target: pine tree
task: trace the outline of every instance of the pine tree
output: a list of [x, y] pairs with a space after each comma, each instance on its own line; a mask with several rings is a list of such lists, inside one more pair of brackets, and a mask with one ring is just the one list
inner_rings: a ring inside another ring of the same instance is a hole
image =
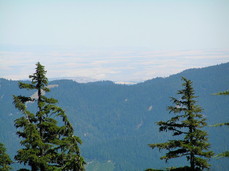
[[207, 133], [201, 129], [207, 125], [206, 120], [201, 113], [202, 111], [201, 107], [197, 106], [195, 98], [198, 96], [194, 96], [194, 90], [192, 87], [192, 82], [183, 77], [182, 80], [184, 81], [183, 85], [184, 89], [178, 91], [178, 94], [182, 96], [179, 100], [171, 96], [171, 100], [174, 104], [174, 106], [169, 106], [168, 109], [170, 113], [174, 113], [175, 116], [171, 117], [168, 121], [161, 121], [156, 123], [160, 126], [158, 131], [172, 131], [174, 137], [180, 137], [180, 139], [170, 140], [168, 142], [155, 144], [150, 144], [149, 146], [154, 149], [155, 148], [159, 148], [159, 150], [164, 149], [169, 151], [160, 158], [166, 160], [166, 163], [169, 159], [176, 158], [186, 156], [187, 162], [188, 160], [190, 164], [190, 168], [184, 167], [187, 170], [202, 170], [205, 168], [209, 168], [210, 166], [207, 161], [207, 160], [213, 156], [213, 152], [208, 151], [210, 145], [207, 138]]
[[[214, 157], [220, 158], [225, 157], [229, 157], [229, 151], [225, 151], [225, 152], [219, 154]], [[229, 95], [229, 90], [221, 92], [214, 94], [217, 95]], [[213, 125], [214, 126], [226, 126], [224, 125], [229, 126], [229, 122], [223, 122], [225, 123], [221, 123]]]
[[229, 90], [221, 92], [214, 94], [217, 95], [229, 95]]
[[[48, 87], [48, 80], [45, 76], [46, 72], [43, 66], [38, 62], [36, 65], [36, 72], [28, 77], [32, 79], [31, 83], [25, 83], [19, 82], [19, 88], [23, 89], [32, 90], [36, 90], [37, 97], [14, 96], [14, 103], [16, 108], [20, 110], [23, 116], [15, 120], [15, 125], [18, 129], [17, 134], [22, 138], [21, 145], [25, 147], [19, 150], [15, 158], [18, 162], [30, 165], [32, 171], [36, 171], [38, 170], [42, 171], [51, 170], [77, 170], [79, 171], [84, 170], [84, 159], [81, 157], [80, 152], [78, 145], [81, 144], [80, 138], [74, 135], [74, 131], [72, 126], [69, 121], [63, 109], [55, 105], [58, 101], [53, 98], [46, 98], [45, 93], [51, 91]], [[36, 113], [31, 112], [27, 109], [29, 105], [36, 105]]]
[[2, 143], [0, 143], [0, 171], [8, 171], [12, 169], [10, 165], [13, 163], [9, 156], [6, 152], [6, 149]]

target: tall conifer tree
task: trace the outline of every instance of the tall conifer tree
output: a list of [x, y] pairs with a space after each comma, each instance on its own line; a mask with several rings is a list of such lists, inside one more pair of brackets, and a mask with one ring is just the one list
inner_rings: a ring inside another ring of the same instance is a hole
[[[215, 156], [219, 158], [225, 157], [229, 158], [229, 151], [226, 151], [217, 155]], [[229, 90], [221, 92], [214, 94], [217, 95], [229, 95]], [[212, 126], [225, 126], [225, 125], [229, 127], [229, 122], [224, 122], [226, 123], [220, 123]]]
[[178, 93], [182, 98], [178, 99], [172, 97], [171, 100], [174, 104], [174, 106], [169, 106], [168, 109], [170, 112], [176, 114], [167, 121], [163, 121], [157, 122], [160, 131], [172, 131], [173, 133], [172, 135], [176, 137], [178, 136], [181, 137], [180, 139], [170, 140], [168, 142], [156, 144], [150, 144], [149, 146], [152, 148], [159, 148], [159, 150], [164, 149], [169, 151], [165, 155], [160, 158], [168, 161], [169, 159], [176, 158], [186, 156], [186, 159], [189, 161], [190, 165], [189, 167], [183, 167], [187, 170], [202, 170], [205, 168], [209, 168], [210, 166], [206, 160], [213, 156], [213, 152], [208, 151], [210, 145], [207, 138], [207, 133], [200, 128], [202, 128], [207, 125], [205, 121], [206, 120], [201, 113], [202, 111], [201, 107], [197, 106], [195, 98], [198, 96], [194, 96], [194, 90], [192, 87], [192, 82], [183, 77], [182, 80], [184, 81], [183, 85], [184, 89], [178, 91]]
[[2, 143], [0, 143], [0, 171], [8, 171], [12, 169], [10, 165], [13, 163], [9, 156], [6, 152], [6, 149]]
[[[21, 89], [34, 90], [36, 91], [36, 98], [23, 96], [14, 96], [14, 103], [16, 108], [20, 110], [23, 116], [15, 120], [15, 125], [18, 129], [17, 133], [22, 139], [21, 144], [24, 148], [19, 150], [15, 158], [17, 160], [21, 163], [28, 164], [31, 168], [32, 171], [36, 171], [38, 170], [42, 171], [53, 170], [77, 170], [79, 171], [84, 170], [84, 159], [81, 157], [80, 152], [78, 145], [81, 144], [80, 138], [74, 135], [74, 131], [72, 126], [69, 121], [64, 111], [60, 107], [56, 106], [57, 100], [53, 98], [48, 98], [43, 95], [51, 90], [48, 87], [48, 80], [45, 76], [46, 72], [43, 66], [38, 62], [36, 65], [36, 72], [28, 77], [32, 79], [31, 83], [25, 83], [19, 82], [19, 86]], [[30, 112], [27, 106], [32, 104], [36, 106], [36, 113]]]

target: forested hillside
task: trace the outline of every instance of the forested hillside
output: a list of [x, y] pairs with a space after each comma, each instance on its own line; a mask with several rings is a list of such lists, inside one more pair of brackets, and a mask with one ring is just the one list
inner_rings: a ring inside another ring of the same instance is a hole
[[[198, 97], [198, 104], [204, 109], [203, 113], [207, 120], [208, 125], [225, 122], [229, 120], [229, 107], [228, 109], [229, 99], [227, 96], [215, 96], [214, 93], [229, 89], [229, 63], [204, 68], [187, 70], [175, 75], [165, 78], [158, 78], [150, 80], [134, 85], [118, 85], [110, 81], [106, 81], [87, 83], [79, 83], [69, 80], [60, 80], [50, 82], [52, 92], [45, 94], [49, 97], [53, 97], [59, 100], [59, 104], [65, 111], [74, 128], [76, 134], [83, 140], [83, 144], [80, 146], [82, 154], [88, 163], [88, 170], [122, 170], [143, 170], [147, 168], [165, 168], [169, 166], [180, 166], [184, 161], [180, 159], [169, 161], [167, 164], [159, 159], [161, 155], [158, 150], [153, 150], [147, 145], [149, 144], [162, 142], [170, 138], [169, 133], [159, 133], [158, 128], [155, 122], [162, 120], [167, 120], [171, 115], [166, 109], [171, 103], [169, 97], [176, 97], [177, 90], [181, 88], [181, 78], [182, 76], [192, 80], [195, 93]], [[13, 157], [20, 145], [19, 140], [15, 133], [14, 120], [20, 116], [20, 113], [14, 108], [12, 95], [22, 95], [32, 96], [34, 92], [30, 92], [19, 89], [17, 81], [13, 81], [0, 79], [0, 142], [4, 143], [9, 154]], [[228, 137], [229, 129], [225, 127], [209, 127], [205, 130], [209, 133], [209, 141], [211, 144], [211, 150], [217, 154], [229, 149], [229, 139]], [[225, 170], [229, 168], [229, 159], [216, 159], [212, 158], [210, 162], [212, 166], [211, 170]]]

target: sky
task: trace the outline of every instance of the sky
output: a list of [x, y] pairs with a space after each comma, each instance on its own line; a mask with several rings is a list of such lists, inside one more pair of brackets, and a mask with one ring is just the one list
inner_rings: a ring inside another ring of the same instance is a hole
[[44, 65], [48, 71], [47, 76], [51, 78], [58, 77], [75, 77], [79, 76], [88, 77], [99, 80], [126, 81], [141, 81], [157, 77], [165, 77], [189, 68], [197, 68], [229, 62], [229, 0], [223, 0], [108, 0], [15, 0], [0, 0], [0, 77], [11, 79], [24, 79], [34, 72], [35, 64], [39, 61]]

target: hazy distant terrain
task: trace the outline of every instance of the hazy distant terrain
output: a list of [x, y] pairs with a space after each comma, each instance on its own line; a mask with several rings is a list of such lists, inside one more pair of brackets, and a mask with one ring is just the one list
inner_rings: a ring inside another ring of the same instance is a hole
[[40, 61], [48, 71], [47, 76], [50, 80], [57, 79], [72, 79], [82, 83], [103, 80], [111, 80], [115, 82], [140, 82], [157, 77], [166, 77], [172, 74], [175, 74], [189, 68], [199, 68], [228, 62], [229, 58], [229, 49], [193, 50], [154, 50], [146, 48], [122, 48], [118, 49], [112, 48], [83, 48], [75, 47], [67, 48], [61, 47], [18, 46], [8, 46], [2, 47], [0, 44], [0, 77], [3, 78], [17, 80], [24, 80], [28, 78], [28, 74], [34, 71], [34, 64]]
[[[56, 80], [50, 82], [51, 87], [51, 92], [45, 95], [59, 99], [59, 104], [66, 112], [75, 129], [75, 134], [81, 137], [83, 141], [81, 146], [82, 153], [88, 162], [87, 170], [107, 170], [143, 170], [147, 168], [164, 168], [168, 166], [181, 165], [184, 161], [179, 159], [169, 161], [167, 164], [159, 159], [161, 153], [156, 150], [150, 149], [147, 144], [152, 143], [162, 142], [170, 138], [169, 133], [159, 133], [155, 122], [168, 119], [170, 117], [166, 107], [171, 104], [169, 97], [177, 97], [177, 90], [181, 89], [181, 77], [183, 76], [193, 81], [194, 88], [198, 97], [198, 103], [204, 110], [204, 114], [209, 125], [229, 120], [228, 116], [229, 110], [228, 106], [229, 102], [229, 98], [225, 96], [214, 96], [213, 93], [229, 89], [229, 63], [224, 64], [198, 69], [190, 69], [166, 78], [157, 78], [133, 85], [127, 85], [115, 84], [110, 81], [104, 81], [85, 83], [80, 83], [70, 80]], [[11, 81], [0, 78], [0, 141], [5, 144], [11, 156], [13, 156], [19, 147], [19, 139], [15, 134], [16, 130], [13, 121], [21, 115], [14, 107], [12, 103], [12, 95], [26, 95], [31, 96], [36, 92], [29, 92], [18, 88], [17, 81]], [[213, 127], [208, 127], [209, 139], [211, 143], [211, 149], [216, 153], [222, 152], [229, 148], [228, 128], [221, 127], [217, 128]], [[211, 170], [225, 170], [229, 168], [229, 159], [223, 159], [217, 160], [212, 158], [211, 162], [213, 165]], [[28, 104], [29, 108], [33, 109], [32, 104]]]

